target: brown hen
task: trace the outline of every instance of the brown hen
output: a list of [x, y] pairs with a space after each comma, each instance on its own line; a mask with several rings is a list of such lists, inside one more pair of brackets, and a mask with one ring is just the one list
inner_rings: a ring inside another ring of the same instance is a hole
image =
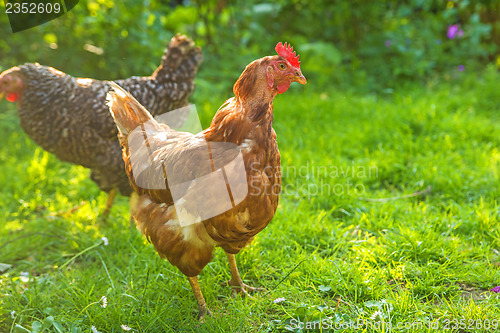
[[139, 196], [131, 211], [140, 229], [154, 246], [159, 255], [166, 258], [187, 276], [197, 299], [200, 319], [209, 313], [198, 283], [197, 276], [212, 258], [212, 253], [215, 246], [223, 247], [229, 261], [232, 276], [228, 284], [236, 291], [244, 294], [255, 289], [242, 282], [235, 261], [235, 254], [251, 241], [256, 234], [266, 227], [275, 214], [281, 187], [280, 156], [273, 127], [273, 100], [277, 93], [284, 93], [292, 82], [307, 83], [300, 69], [298, 58], [292, 48], [277, 44], [278, 55], [261, 58], [248, 65], [233, 87], [235, 97], [230, 99], [218, 110], [209, 128], [197, 134], [175, 131], [168, 126], [157, 122], [146, 109], [128, 92], [116, 85], [108, 95], [108, 105], [118, 128], [126, 170], [133, 189]]

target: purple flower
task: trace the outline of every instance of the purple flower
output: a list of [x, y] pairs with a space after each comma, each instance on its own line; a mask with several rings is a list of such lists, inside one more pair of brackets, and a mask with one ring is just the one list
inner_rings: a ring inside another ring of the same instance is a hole
[[384, 44], [385, 44], [386, 47], [392, 46], [390, 45], [392, 44], [390, 40], [386, 40]]
[[458, 31], [458, 26], [456, 25], [452, 25], [448, 27], [447, 36], [449, 39], [453, 39], [455, 38]]
[[489, 291], [496, 293], [499, 293], [500, 291], [500, 286], [498, 286], [493, 288]]
[[449, 39], [453, 39], [457, 37], [462, 37], [464, 33], [462, 29], [457, 25], [456, 24], [454, 25], [450, 25], [448, 28], [447, 32], [447, 36]]
[[[465, 66], [461, 64], [461, 65], [458, 66], [458, 70], [462, 72], [463, 71], [465, 70]], [[500, 286], [499, 287], [500, 289]]]

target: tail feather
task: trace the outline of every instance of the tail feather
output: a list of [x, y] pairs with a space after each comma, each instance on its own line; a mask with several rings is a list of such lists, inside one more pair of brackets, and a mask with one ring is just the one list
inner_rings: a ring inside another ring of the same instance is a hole
[[202, 51], [199, 47], [195, 46], [194, 42], [185, 35], [177, 34], [171, 40], [165, 51], [164, 55], [162, 57], [162, 64], [153, 75], [159, 80], [163, 79], [175, 81], [182, 79], [192, 79], [194, 78], [203, 59]]
[[138, 127], [147, 122], [156, 125], [157, 123], [148, 111], [127, 91], [114, 82], [109, 82], [111, 89], [107, 95], [107, 105], [109, 106], [110, 112], [120, 133], [127, 136], [131, 132]]

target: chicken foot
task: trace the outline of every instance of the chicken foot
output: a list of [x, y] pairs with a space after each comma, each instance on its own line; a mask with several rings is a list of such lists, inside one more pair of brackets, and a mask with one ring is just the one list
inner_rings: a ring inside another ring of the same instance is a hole
[[203, 322], [204, 317], [208, 315], [212, 315], [208, 308], [202, 293], [199, 284], [198, 279], [195, 275], [194, 277], [188, 277], [189, 281], [197, 302], [199, 310], [199, 314], [198, 319]]
[[243, 282], [239, 274], [234, 254], [226, 253], [228, 259], [231, 272], [231, 279], [225, 284], [231, 286], [234, 297], [238, 293], [243, 296], [253, 298], [249, 294], [249, 292], [262, 291], [264, 288], [258, 288], [250, 286], [244, 283]]

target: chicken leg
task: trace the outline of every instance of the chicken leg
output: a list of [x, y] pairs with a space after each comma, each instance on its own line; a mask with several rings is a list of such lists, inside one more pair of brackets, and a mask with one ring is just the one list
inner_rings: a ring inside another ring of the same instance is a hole
[[250, 286], [244, 283], [243, 282], [239, 274], [234, 254], [226, 253], [228, 259], [231, 272], [231, 279], [225, 283], [231, 287], [233, 291], [233, 297], [237, 293], [241, 294], [242, 296], [246, 296], [251, 297], [248, 292], [260, 291], [264, 288], [258, 288]]
[[108, 194], [106, 203], [105, 208], [102, 213], [101, 212], [102, 217], [106, 218], [108, 217], [112, 206], [115, 200], [117, 192], [117, 190], [116, 188], [112, 188]]
[[188, 277], [191, 286], [197, 302], [199, 310], [199, 314], [198, 318], [201, 322], [202, 321], [206, 315], [211, 315], [211, 313], [208, 308], [200, 288], [198, 280], [196, 276], [193, 277]]
[[130, 228], [133, 229], [135, 225], [135, 221], [134, 217], [133, 217], [136, 210], [136, 206], [138, 202], [139, 196], [136, 192], [132, 192], [130, 196], [129, 202], [129, 206], [130, 218], [129, 217]]

